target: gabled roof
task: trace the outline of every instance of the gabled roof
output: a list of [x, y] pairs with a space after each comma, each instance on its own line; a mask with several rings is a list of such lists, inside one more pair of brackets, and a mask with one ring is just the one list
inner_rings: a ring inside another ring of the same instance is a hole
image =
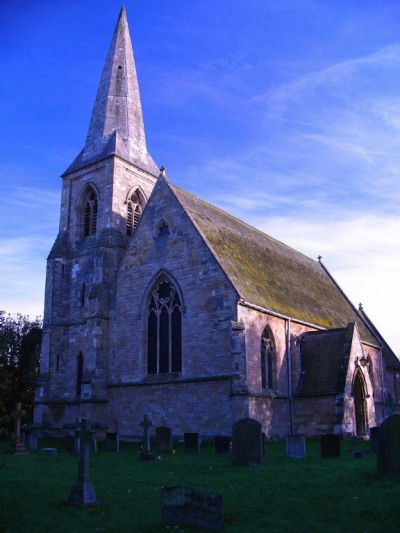
[[376, 345], [377, 341], [363, 322], [357, 312], [330, 277], [320, 263], [306, 256], [264, 233], [254, 228], [214, 206], [174, 186], [169, 184], [178, 200], [200, 233], [242, 299], [252, 304], [273, 312], [282, 314], [297, 320], [326, 328], [335, 328], [346, 327], [349, 322], [357, 322], [362, 340]]
[[301, 343], [301, 367], [302, 371], [298, 388], [296, 395], [326, 394], [333, 393], [337, 394], [343, 392], [351, 349], [352, 341], [355, 325], [354, 323], [350, 323], [346, 328], [340, 328], [323, 331], [317, 331], [305, 333], [302, 338]]

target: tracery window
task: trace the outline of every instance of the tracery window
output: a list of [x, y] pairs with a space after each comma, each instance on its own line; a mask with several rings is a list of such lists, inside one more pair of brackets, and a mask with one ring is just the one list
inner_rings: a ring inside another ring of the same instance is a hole
[[266, 327], [263, 332], [261, 339], [261, 380], [263, 389], [273, 389], [274, 385], [273, 364], [275, 351], [271, 333], [268, 327]]
[[127, 235], [129, 236], [133, 235], [133, 233], [137, 226], [141, 215], [142, 215], [144, 202], [142, 196], [138, 190], [131, 195], [128, 201], [127, 210]]
[[156, 374], [176, 372], [180, 372], [182, 368], [181, 316], [182, 312], [180, 299], [176, 289], [166, 276], [161, 276], [157, 282], [150, 296], [148, 306], [148, 374]]
[[91, 187], [86, 196], [84, 204], [84, 226], [83, 233], [85, 237], [97, 234], [96, 233], [97, 223], [98, 201], [96, 193]]

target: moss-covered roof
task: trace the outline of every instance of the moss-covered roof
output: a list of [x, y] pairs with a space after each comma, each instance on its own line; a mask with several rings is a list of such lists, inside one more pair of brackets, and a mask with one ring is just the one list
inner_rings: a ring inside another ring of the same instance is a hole
[[220, 209], [170, 184], [173, 191], [184, 209], [203, 237], [240, 296], [246, 301], [262, 308], [326, 328], [346, 327], [349, 322], [356, 322], [363, 340], [376, 344], [376, 340], [365, 326], [354, 308], [349, 302], [319, 262], [312, 259], [232, 216]]

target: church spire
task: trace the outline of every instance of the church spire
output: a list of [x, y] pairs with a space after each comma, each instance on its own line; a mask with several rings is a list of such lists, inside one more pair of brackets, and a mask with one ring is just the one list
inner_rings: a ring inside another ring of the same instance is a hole
[[99, 85], [84, 148], [67, 172], [73, 171], [111, 155], [116, 155], [128, 161], [158, 177], [159, 170], [147, 151], [139, 89], [135, 64], [125, 8], [123, 7], [120, 12], [117, 24], [111, 41]]

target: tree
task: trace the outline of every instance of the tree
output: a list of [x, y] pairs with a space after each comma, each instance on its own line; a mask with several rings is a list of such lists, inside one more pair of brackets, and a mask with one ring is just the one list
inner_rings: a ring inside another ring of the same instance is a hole
[[27, 316], [19, 314], [14, 318], [4, 311], [0, 311], [0, 431], [12, 428], [12, 419], [11, 415], [17, 402], [22, 402], [28, 421], [32, 419], [35, 382], [39, 372], [41, 339], [42, 333], [42, 321], [38, 317], [33, 321]]

